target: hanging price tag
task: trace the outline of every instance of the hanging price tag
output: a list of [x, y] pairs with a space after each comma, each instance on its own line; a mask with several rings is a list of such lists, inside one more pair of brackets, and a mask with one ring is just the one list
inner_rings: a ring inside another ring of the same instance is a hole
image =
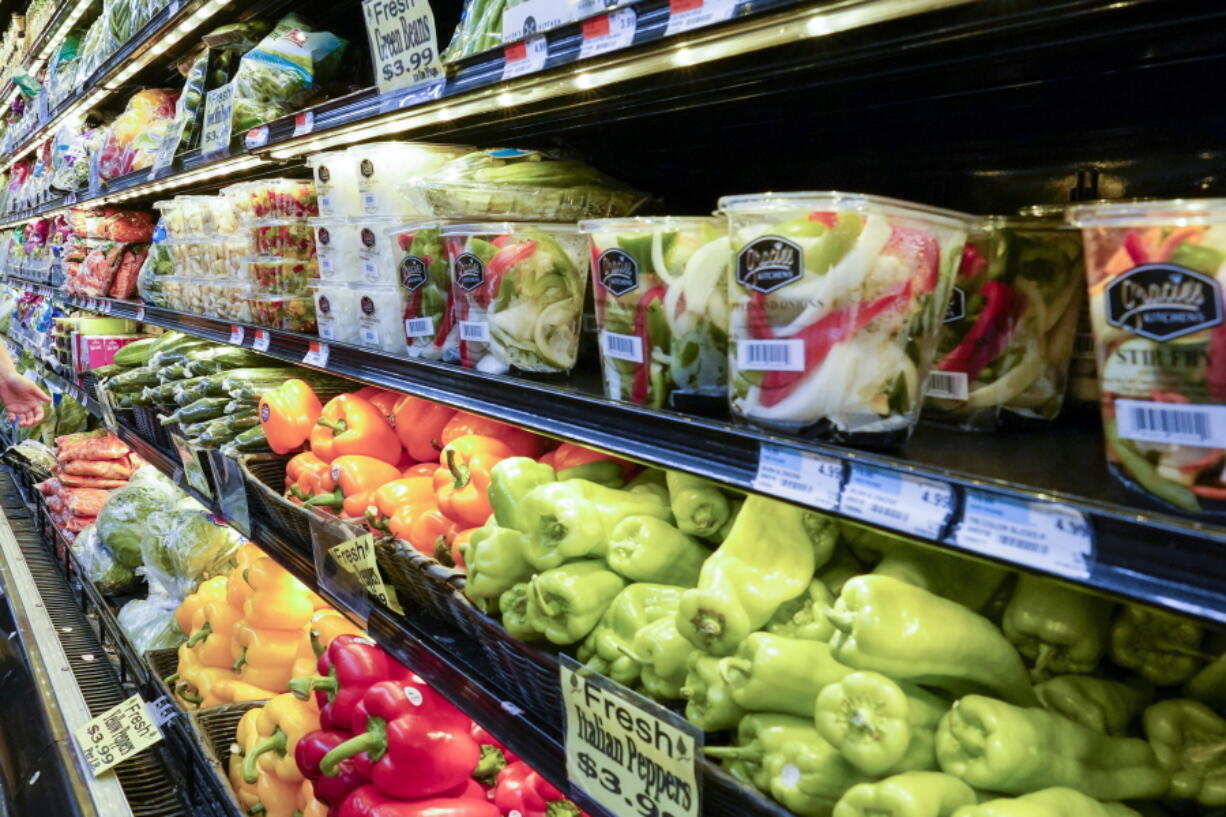
[[308, 111], [295, 113], [293, 136], [296, 137], [309, 134], [313, 131], [314, 125], [314, 112]]
[[921, 537], [932, 539], [940, 537], [953, 511], [954, 501], [953, 489], [948, 484], [861, 464], [852, 464], [850, 477], [840, 496], [839, 511], [851, 517]]
[[74, 731], [74, 737], [87, 764], [95, 777], [162, 740], [162, 735], [141, 696], [137, 694], [94, 718]]
[[637, 18], [634, 8], [624, 8], [584, 20], [581, 25], [582, 37], [579, 58], [584, 59], [624, 48], [632, 44], [635, 35]]
[[326, 366], [330, 351], [328, 344], [314, 341], [309, 343], [308, 351], [303, 359], [303, 364], [322, 368]]
[[548, 57], [548, 44], [545, 35], [541, 35], [509, 44], [504, 48], [504, 66], [502, 79], [507, 80], [537, 72], [544, 68]]
[[833, 510], [838, 507], [844, 468], [843, 463], [833, 458], [802, 450], [761, 443], [758, 468], [752, 487], [758, 492], [794, 501], [823, 510]]
[[135, 320], [139, 321], [143, 321], [145, 317], [145, 308], [142, 304], [135, 307]]
[[1027, 500], [967, 488], [963, 514], [951, 537], [954, 544], [975, 552], [1078, 579], [1090, 578], [1095, 562], [1095, 547], [1091, 525], [1079, 511], [1055, 503]]
[[204, 123], [202, 132], [200, 154], [207, 159], [219, 158], [228, 155], [231, 136], [234, 97], [233, 83], [229, 83], [207, 93], [205, 101]]
[[[231, 345], [241, 346], [244, 340], [245, 334], [244, 326], [236, 325], [231, 325], [230, 329], [229, 342]], [[267, 346], [265, 346], [266, 351]]]
[[669, 18], [666, 30], [666, 36], [670, 36], [730, 19], [735, 9], [736, 0], [669, 0]]
[[186, 484], [211, 501], [213, 496], [208, 480], [203, 470], [198, 453], [188, 444], [184, 438], [176, 434], [170, 434], [172, 442], [177, 452], [182, 465], [182, 473]]
[[259, 329], [255, 331], [252, 346], [255, 351], [267, 351], [270, 343], [270, 334], [265, 330]]
[[186, 117], [179, 118], [166, 130], [164, 134], [150, 171], [149, 180], [154, 180], [172, 165], [187, 123]]
[[403, 610], [396, 601], [394, 591], [383, 583], [377, 562], [373, 535], [365, 534], [356, 538], [330, 548], [328, 552], [336, 563], [359, 580], [362, 586], [381, 603], [396, 612], [403, 614]]
[[560, 655], [560, 675], [566, 725], [565, 742], [567, 773], [573, 794], [582, 805], [590, 801], [616, 817], [639, 817], [646, 814], [661, 817], [697, 817], [701, 812], [696, 759], [702, 752], [703, 732], [672, 712], [589, 669], [566, 655]]
[[174, 704], [168, 696], [163, 696], [147, 704], [150, 715], [156, 725], [161, 726], [178, 716], [178, 712]]
[[244, 137], [244, 146], [249, 151], [265, 146], [268, 142], [269, 136], [269, 130], [267, 126], [263, 125], [250, 129]]
[[387, 95], [407, 88], [439, 81], [443, 76], [433, 12], [428, 0], [363, 0], [363, 10], [376, 83], [380, 94]]

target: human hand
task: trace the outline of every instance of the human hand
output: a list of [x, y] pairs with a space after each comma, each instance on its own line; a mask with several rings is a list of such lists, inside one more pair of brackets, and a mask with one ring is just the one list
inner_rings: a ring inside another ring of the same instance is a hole
[[51, 398], [40, 388], [24, 376], [13, 374], [0, 379], [0, 398], [9, 420], [17, 422], [21, 427], [29, 427], [41, 422], [44, 416], [43, 403], [51, 402]]

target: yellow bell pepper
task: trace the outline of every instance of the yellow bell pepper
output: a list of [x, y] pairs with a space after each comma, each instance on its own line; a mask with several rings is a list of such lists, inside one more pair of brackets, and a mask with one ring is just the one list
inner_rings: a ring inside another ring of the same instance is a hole
[[244, 610], [245, 604], [252, 596], [254, 591], [247, 579], [250, 566], [241, 566], [230, 572], [227, 587], [227, 600], [230, 605], [240, 612]]
[[365, 634], [337, 610], [330, 608], [318, 610], [311, 618], [310, 627], [310, 636], [313, 650], [317, 656], [322, 654], [337, 636], [344, 634], [361, 636]]
[[254, 701], [266, 701], [274, 697], [279, 693], [244, 682], [234, 677], [215, 684], [214, 691], [217, 697], [226, 703], [234, 703]]
[[253, 592], [243, 605], [244, 616], [248, 624], [253, 628], [289, 630], [302, 628], [308, 624], [315, 610], [311, 597], [311, 591], [301, 582], [270, 558], [265, 557], [255, 561], [247, 570], [246, 579]]
[[218, 697], [217, 688], [218, 684], [235, 677], [233, 671], [228, 668], [202, 666], [185, 643], [179, 646], [177, 673], [166, 680], [180, 700], [186, 705], [192, 707], [203, 707], [217, 705], [226, 701]]
[[267, 774], [261, 774], [256, 785], [256, 791], [259, 798], [259, 804], [256, 811], [250, 813], [258, 817], [294, 817], [296, 812], [300, 786], [293, 783], [289, 783]]
[[195, 612], [190, 628], [184, 631], [191, 633], [184, 645], [191, 651], [200, 665], [207, 667], [231, 667], [233, 663], [232, 648], [235, 627], [241, 619], [241, 614], [224, 599], [210, 600]]
[[241, 573], [241, 571], [247, 568], [258, 559], [266, 556], [263, 550], [258, 546], [250, 542], [245, 542], [235, 553], [232, 557], [236, 567], [236, 571]]
[[295, 750], [300, 739], [307, 734], [320, 728], [319, 714], [313, 700], [303, 701], [288, 692], [272, 698], [260, 711], [256, 724], [260, 737], [256, 744], [246, 753], [243, 766], [243, 777], [245, 782], [254, 783], [262, 776], [272, 776], [284, 782], [299, 785], [305, 779], [295, 763]]
[[227, 767], [229, 782], [242, 811], [249, 814], [261, 804], [256, 785], [247, 783], [243, 777], [243, 763], [247, 751], [259, 741], [257, 723], [260, 711], [258, 707], [245, 712], [238, 724], [234, 742], [231, 746]]
[[288, 691], [288, 683], [294, 672], [294, 666], [306, 643], [306, 649], [310, 649], [307, 628], [287, 629], [269, 629], [253, 626], [249, 618], [236, 623], [231, 649], [233, 669], [241, 681], [281, 693]]
[[197, 610], [203, 607], [209, 601], [226, 601], [228, 577], [224, 576], [216, 576], [201, 583], [198, 587], [197, 591], [187, 596], [176, 610], [175, 615], [176, 622], [180, 630], [185, 633], [191, 633], [193, 629], [193, 619]]

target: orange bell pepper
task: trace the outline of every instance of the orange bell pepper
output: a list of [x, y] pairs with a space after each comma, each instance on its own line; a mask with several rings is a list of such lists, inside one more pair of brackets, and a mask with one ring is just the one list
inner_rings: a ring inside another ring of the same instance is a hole
[[394, 411], [401, 398], [406, 396], [401, 393], [383, 389], [375, 389], [375, 392], [362, 396], [378, 409], [390, 425], [394, 426]]
[[570, 469], [594, 463], [607, 461], [616, 463], [621, 469], [623, 479], [629, 480], [638, 468], [636, 464], [587, 447], [571, 443], [563, 443], [553, 452], [550, 464], [559, 474], [559, 481], [567, 478], [561, 473]]
[[380, 530], [387, 531], [386, 520], [395, 514], [396, 510], [403, 505], [410, 504], [432, 503], [436, 501], [432, 478], [420, 476], [395, 480], [388, 482], [372, 493], [364, 515], [368, 524]]
[[331, 509], [335, 514], [343, 511], [345, 498], [373, 492], [386, 483], [400, 478], [400, 472], [393, 466], [378, 458], [362, 455], [342, 455], [332, 461], [330, 471], [319, 483], [320, 492], [305, 503], [309, 506]]
[[445, 443], [441, 437], [443, 429], [456, 414], [454, 409], [425, 399], [409, 395], [403, 395], [396, 403], [393, 410], [393, 424], [401, 442], [412, 457], [418, 461], [435, 461]]
[[409, 543], [420, 552], [432, 558], [438, 559], [440, 555], [449, 556], [452, 542], [462, 529], [458, 524], [437, 509], [431, 508], [419, 514], [413, 522], [408, 538]]
[[538, 462], [548, 465], [552, 468], [554, 465], [555, 457], [558, 449], [553, 449], [542, 455], [537, 458]]
[[322, 405], [310, 386], [300, 379], [289, 379], [277, 389], [267, 392], [261, 396], [259, 403], [259, 418], [270, 448], [278, 454], [286, 454], [296, 450], [306, 442], [322, 412]]
[[471, 537], [480, 527], [472, 527], [458, 533], [451, 542], [450, 563], [440, 559], [444, 565], [455, 568], [459, 570], [466, 570], [466, 566], [462, 554], [464, 547], [468, 545]]
[[310, 434], [310, 448], [320, 459], [329, 462], [340, 456], [359, 455], [374, 457], [394, 465], [399, 461], [401, 454], [401, 443], [382, 412], [369, 401], [352, 394], [342, 394], [332, 399], [324, 407], [315, 427]]
[[412, 530], [419, 517], [428, 512], [437, 511], [437, 507], [433, 500], [413, 504], [403, 505], [396, 509], [395, 513], [386, 520], [387, 532], [395, 538], [405, 541], [410, 541]]
[[305, 500], [311, 496], [318, 476], [329, 470], [330, 465], [311, 451], [304, 451], [294, 456], [286, 465], [286, 489], [294, 497], [301, 500]]
[[363, 635], [362, 631], [348, 620], [345, 616], [335, 609], [318, 610], [312, 617], [310, 622], [309, 636], [313, 652], [318, 656], [322, 654], [336, 637], [343, 634], [356, 635]]
[[514, 456], [527, 456], [535, 458], [541, 451], [545, 443], [545, 439], [529, 431], [502, 422], [461, 411], [456, 414], [442, 430], [441, 440], [444, 447], [457, 438], [468, 435], [477, 435], [497, 438], [507, 444], [511, 449]]
[[402, 475], [404, 478], [423, 477], [428, 477], [432, 479], [441, 466], [436, 461], [419, 463], [403, 469]]
[[511, 448], [501, 440], [475, 435], [467, 435], [451, 441], [444, 449], [440, 458], [445, 467], [436, 472], [434, 482], [438, 507], [444, 514], [464, 527], [482, 526], [493, 512], [488, 496], [491, 468], [500, 461], [513, 455]]

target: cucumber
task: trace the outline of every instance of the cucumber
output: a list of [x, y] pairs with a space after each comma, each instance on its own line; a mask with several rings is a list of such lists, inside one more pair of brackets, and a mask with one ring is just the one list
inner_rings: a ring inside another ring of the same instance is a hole
[[248, 453], [258, 453], [270, 451], [262, 426], [257, 424], [235, 436], [233, 440], [223, 448], [223, 453], [230, 455]]
[[148, 363], [151, 356], [156, 350], [157, 338], [148, 338], [130, 343], [117, 350], [113, 359], [115, 364], [127, 367], [144, 365]]
[[205, 397], [221, 397], [226, 396], [226, 392], [220, 388], [220, 384], [210, 377], [196, 377], [174, 383], [173, 398], [177, 405], [186, 405]]
[[107, 391], [115, 393], [123, 393], [138, 392], [146, 386], [153, 386], [159, 384], [158, 370], [152, 367], [145, 366], [123, 372], [108, 379], [104, 384]]
[[254, 367], [272, 362], [267, 357], [248, 350], [226, 346], [215, 350], [199, 351], [189, 354], [185, 365], [189, 371], [196, 375], [206, 375], [228, 370], [249, 367]]
[[259, 424], [259, 418], [255, 412], [233, 415], [210, 421], [197, 437], [199, 444], [206, 448], [216, 448], [231, 441], [241, 433]]
[[189, 424], [196, 423], [201, 421], [215, 419], [226, 413], [226, 407], [230, 401], [226, 398], [203, 398], [180, 408], [172, 414], [161, 419], [161, 425], [169, 425], [174, 423]]
[[90, 370], [91, 373], [100, 381], [120, 373], [131, 367], [110, 364]]

